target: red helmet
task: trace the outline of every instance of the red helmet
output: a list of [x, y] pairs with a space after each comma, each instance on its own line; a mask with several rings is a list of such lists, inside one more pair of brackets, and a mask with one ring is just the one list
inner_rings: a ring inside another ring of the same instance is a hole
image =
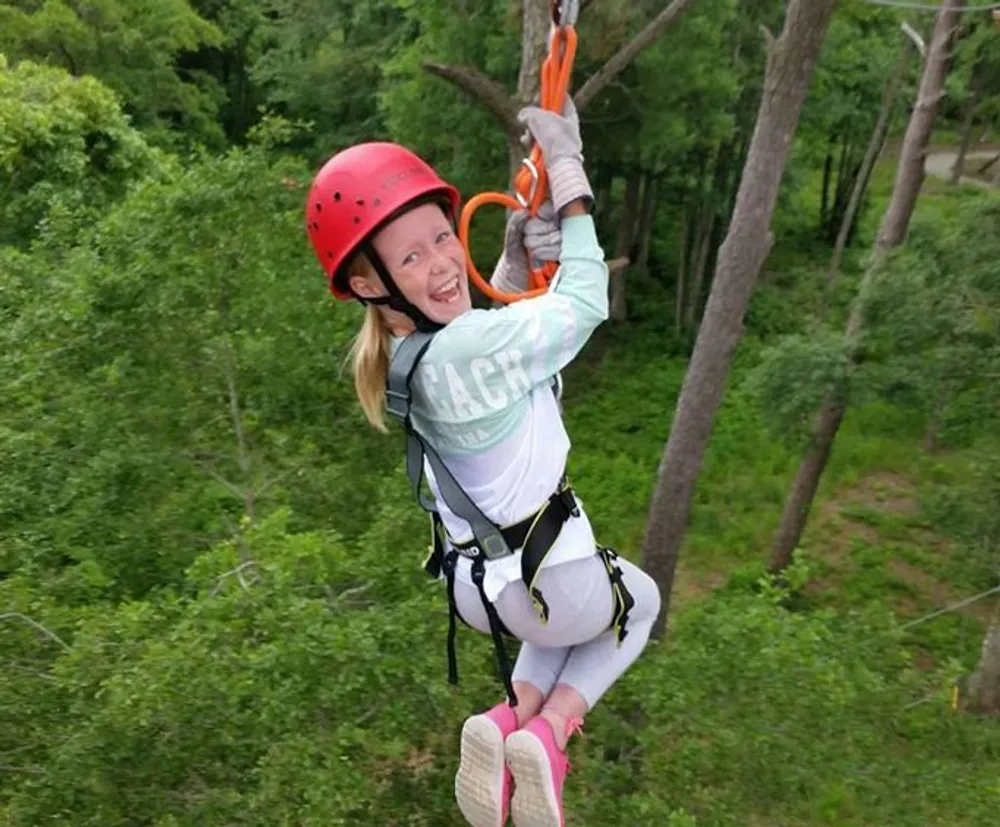
[[429, 165], [409, 150], [394, 143], [373, 142], [355, 145], [331, 157], [314, 177], [306, 207], [306, 227], [315, 253], [329, 281], [330, 290], [337, 299], [347, 300], [355, 297], [337, 276], [367, 239], [402, 208], [417, 199], [438, 196], [449, 206], [452, 216], [457, 214], [460, 202], [459, 192], [441, 179]]

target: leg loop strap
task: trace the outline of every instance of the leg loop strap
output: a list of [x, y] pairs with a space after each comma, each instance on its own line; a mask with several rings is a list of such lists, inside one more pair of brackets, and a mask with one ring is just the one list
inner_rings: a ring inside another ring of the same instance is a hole
[[497, 658], [498, 665], [508, 698], [511, 707], [516, 707], [518, 702], [512, 683], [512, 670], [503, 638], [504, 634], [509, 634], [501, 620], [493, 603], [487, 598], [484, 587], [485, 573], [485, 561], [481, 556], [473, 561], [471, 571], [473, 580], [478, 590], [489, 621], [490, 630]]
[[634, 598], [625, 585], [621, 569], [616, 562], [619, 555], [612, 548], [600, 546], [597, 551], [604, 564], [608, 574], [615, 602], [615, 609], [610, 628], [616, 631], [619, 647], [628, 634], [627, 624], [628, 616], [635, 604]]

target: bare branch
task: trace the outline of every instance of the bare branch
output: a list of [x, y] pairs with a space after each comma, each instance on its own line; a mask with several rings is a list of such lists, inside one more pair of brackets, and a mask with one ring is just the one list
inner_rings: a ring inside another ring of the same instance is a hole
[[336, 606], [345, 604], [349, 600], [362, 594], [369, 590], [373, 584], [370, 580], [357, 586], [346, 589], [335, 595], [330, 595], [331, 603]]
[[45, 636], [57, 643], [67, 651], [71, 651], [71, 647], [56, 634], [38, 622], [18, 612], [10, 612], [0, 615], [0, 621], [11, 619], [21, 620], [34, 628]]
[[466, 66], [453, 66], [435, 63], [424, 63], [423, 67], [425, 71], [449, 81], [458, 87], [476, 102], [486, 107], [508, 135], [516, 135], [520, 129], [516, 117], [516, 109], [512, 97], [501, 84], [474, 68]]
[[[211, 591], [210, 596], [215, 596], [219, 591], [224, 581], [230, 577], [235, 577], [244, 591], [249, 592], [248, 583], [251, 585], [260, 579], [256, 569], [256, 563], [252, 560], [248, 559], [230, 571], [225, 573], [218, 578], [216, 584]], [[253, 569], [253, 579], [248, 581], [243, 577], [243, 572], [249, 569]]]
[[246, 493], [236, 485], [228, 481], [213, 469], [207, 467], [203, 467], [204, 472], [221, 484], [238, 498], [242, 503], [246, 498]]
[[760, 24], [759, 28], [765, 41], [765, 50], [767, 54], [770, 54], [775, 44], [775, 37], [765, 24]]
[[49, 673], [32, 668], [14, 660], [3, 661], [8, 668], [14, 669], [34, 677], [51, 682], [56, 679]]
[[231, 344], [226, 342], [226, 378], [230, 412], [238, 446], [238, 465], [245, 475], [249, 475], [250, 461], [243, 430], [239, 402], [239, 396], [236, 385], [236, 371], [235, 356]]
[[261, 498], [274, 485], [299, 470], [299, 467], [297, 466], [279, 474], [262, 482], [260, 488], [256, 493], [256, 497]]
[[630, 263], [630, 259], [627, 257], [619, 257], [605, 262], [609, 270], [609, 275], [615, 275], [624, 270]]
[[687, 10], [694, 0], [673, 0], [669, 6], [661, 12], [637, 35], [613, 56], [592, 76], [584, 84], [574, 95], [574, 102], [578, 111], [582, 111], [586, 105], [604, 89], [610, 80], [622, 71], [643, 51], [656, 41], [677, 17]]
[[44, 775], [44, 771], [40, 768], [34, 767], [20, 767], [8, 765], [0, 765], [0, 772], [16, 772], [35, 775]]

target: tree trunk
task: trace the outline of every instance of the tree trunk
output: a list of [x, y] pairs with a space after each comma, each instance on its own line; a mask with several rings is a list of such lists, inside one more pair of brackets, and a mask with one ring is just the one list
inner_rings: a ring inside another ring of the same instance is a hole
[[636, 271], [645, 275], [648, 271], [648, 262], [651, 242], [653, 222], [655, 217], [657, 205], [656, 199], [658, 187], [658, 177], [652, 173], [646, 173], [638, 230], [638, 253], [636, 263]]
[[979, 72], [976, 71], [977, 67], [973, 67], [968, 100], [966, 102], [961, 129], [961, 137], [959, 150], [950, 177], [950, 183], [955, 186], [960, 183], [971, 138], [972, 128], [977, 107], [979, 103], [980, 91]]
[[709, 256], [715, 218], [715, 214], [710, 202], [710, 196], [706, 196], [707, 202], [702, 207], [701, 214], [696, 223], [695, 240], [692, 251], [692, 261], [690, 269], [690, 289], [686, 311], [686, 318], [685, 323], [688, 330], [695, 330], [698, 325], [704, 289], [704, 278]]
[[778, 532], [775, 539], [771, 562], [771, 570], [777, 572], [787, 567], [792, 561], [792, 555], [797, 546], [815, 496], [823, 469], [828, 461], [834, 438], [842, 421], [846, 406], [841, 398], [831, 396], [825, 401], [817, 420], [806, 456], [800, 465], [789, 498], [784, 507]]
[[[501, 125], [508, 137], [512, 155], [515, 151], [519, 129], [516, 120], [516, 112], [521, 106], [540, 100], [540, 65], [547, 51], [551, 19], [551, 5], [549, 0], [522, 0], [522, 50], [517, 89], [513, 96], [506, 93], [502, 85], [473, 67], [444, 65], [430, 62], [423, 64], [423, 69], [453, 83], [490, 111]], [[691, 4], [694, 0], [674, 0], [671, 4], [657, 15], [647, 26], [617, 52], [593, 75], [588, 79], [573, 97], [579, 112], [643, 51], [654, 43]]]
[[848, 240], [874, 166], [882, 150], [891, 120], [894, 101], [905, 74], [912, 45], [908, 37], [903, 44], [900, 56], [892, 76], [886, 87], [877, 121], [869, 142], [837, 236], [828, 274], [828, 284], [832, 285], [838, 278]]
[[[639, 171], [633, 171], [628, 174], [616, 240], [615, 258], [628, 257], [636, 229], [636, 221], [642, 176]], [[610, 284], [610, 317], [612, 321], [621, 322], [627, 320], [625, 273], [623, 270]]]
[[938, 17], [924, 70], [919, 93], [905, 135], [892, 197], [884, 215], [873, 253], [851, 310], [845, 333], [849, 359], [843, 383], [829, 392], [818, 415], [808, 451], [800, 466], [782, 514], [780, 527], [772, 548], [771, 569], [778, 572], [787, 565], [800, 541], [812, 502], [846, 409], [846, 387], [858, 359], [857, 336], [862, 327], [864, 300], [886, 251], [903, 243], [924, 175], [924, 157], [944, 87], [951, 41], [964, 0], [946, 0]]
[[540, 99], [540, 67], [548, 48], [548, 38], [551, 21], [551, 10], [549, 0], [522, 0], [522, 41], [521, 62], [514, 104], [516, 108], [532, 103], [537, 103]]
[[678, 402], [672, 428], [660, 463], [656, 488], [652, 497], [641, 562], [657, 583], [663, 599], [663, 608], [652, 633], [659, 638], [665, 630], [675, 569], [690, 510], [694, 487], [718, 406], [722, 398], [732, 358], [742, 333], [743, 319], [755, 282], [772, 245], [770, 224], [783, 174], [806, 94], [836, 0], [790, 0], [781, 37], [769, 43], [766, 73], [757, 121], [727, 237], [720, 248], [713, 286]]
[[829, 220], [829, 193], [833, 161], [833, 157], [832, 146], [835, 140], [832, 136], [829, 140], [827, 152], [823, 167], [819, 227], [821, 235], [825, 235]]
[[843, 206], [845, 183], [849, 177], [851, 144], [849, 134], [844, 134], [837, 171], [833, 202], [829, 209], [826, 223], [821, 227], [823, 240], [829, 239], [832, 233], [831, 228], [836, 224], [838, 215]]
[[976, 671], [969, 679], [966, 689], [967, 700], [964, 707], [973, 712], [991, 715], [1000, 715], [1000, 599], [997, 599], [990, 623], [982, 645], [981, 658]]
[[952, 40], [965, 0], [945, 0], [937, 20], [925, 65], [917, 102], [913, 111], [903, 143], [892, 199], [884, 217], [876, 243], [876, 252], [880, 258], [884, 251], [903, 243], [925, 174], [925, 154], [944, 89], [948, 68]]
[[681, 225], [679, 236], [678, 266], [675, 302], [675, 330], [679, 337], [683, 331], [683, 311], [685, 299], [686, 279], [686, 268], [688, 256], [690, 229], [690, 221], [685, 212]]
[[610, 216], [612, 200], [611, 196], [614, 177], [610, 172], [609, 168], [599, 164], [592, 174], [593, 188], [595, 193], [594, 218], [599, 235], [610, 232], [608, 221]]

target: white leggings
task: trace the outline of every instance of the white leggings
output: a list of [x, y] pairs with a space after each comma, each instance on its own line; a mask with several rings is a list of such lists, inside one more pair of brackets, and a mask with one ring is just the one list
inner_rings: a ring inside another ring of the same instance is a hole
[[[591, 708], [637, 658], [647, 643], [652, 625], [660, 610], [660, 594], [655, 582], [643, 571], [623, 558], [618, 558], [625, 585], [636, 602], [628, 617], [626, 639], [619, 645], [616, 633], [609, 628], [614, 610], [614, 601], [607, 571], [601, 557], [595, 556], [559, 564], [540, 570], [536, 584], [550, 609], [548, 623], [543, 623], [521, 580], [509, 583], [498, 596], [494, 606], [510, 633], [523, 642], [511, 678], [533, 684], [546, 698], [557, 683], [567, 684], [578, 692]], [[462, 619], [478, 631], [489, 634], [489, 622], [478, 592], [474, 586], [455, 579], [455, 602]]]

